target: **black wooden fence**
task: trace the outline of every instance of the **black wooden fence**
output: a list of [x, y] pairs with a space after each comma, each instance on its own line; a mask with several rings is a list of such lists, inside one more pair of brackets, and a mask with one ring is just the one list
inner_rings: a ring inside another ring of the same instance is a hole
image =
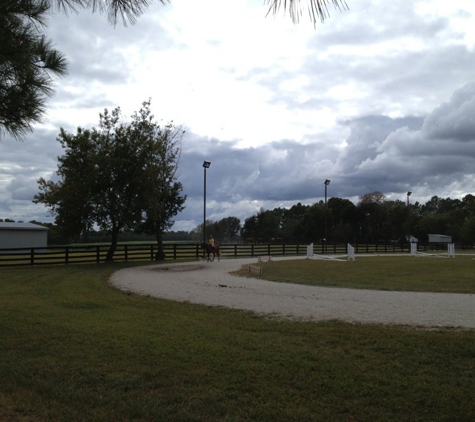
[[[105, 258], [110, 245], [92, 245], [90, 246], [57, 246], [38, 248], [22, 248], [0, 249], [0, 266], [50, 265], [59, 264], [102, 263]], [[255, 257], [267, 255], [274, 256], [295, 256], [307, 254], [307, 244], [250, 244], [220, 244], [222, 258], [240, 258]], [[118, 246], [114, 256], [114, 261], [118, 262], [131, 261], [153, 261], [157, 250], [157, 244], [123, 244]], [[164, 244], [166, 260], [199, 260], [203, 255], [200, 244], [176, 244]], [[355, 253], [410, 253], [410, 245], [369, 244], [354, 244]], [[347, 244], [333, 244], [329, 245], [313, 244], [313, 254], [320, 254], [343, 255], [347, 254]], [[428, 252], [433, 251], [447, 251], [447, 244], [418, 244], [418, 251]]]

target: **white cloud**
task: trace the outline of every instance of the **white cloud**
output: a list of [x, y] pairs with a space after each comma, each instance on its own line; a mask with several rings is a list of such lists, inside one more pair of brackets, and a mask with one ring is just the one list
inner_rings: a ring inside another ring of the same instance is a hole
[[69, 17], [55, 16], [50, 19], [49, 35], [70, 60], [70, 75], [57, 82], [57, 93], [50, 103], [47, 121], [21, 144], [9, 139], [0, 139], [0, 218], [49, 220], [43, 207], [32, 204], [27, 197], [34, 194], [36, 178], [53, 176], [61, 149], [55, 140], [60, 126], [73, 133], [78, 126], [90, 127], [98, 124], [98, 112], [120, 106], [127, 117], [140, 107], [141, 102], [151, 97], [155, 118], [186, 125], [188, 133], [184, 140], [180, 177], [188, 197], [185, 211], [176, 217], [176, 228], [192, 229], [201, 222], [203, 209], [203, 159], [211, 160], [208, 183], [208, 218], [218, 219], [233, 215], [243, 220], [260, 209], [319, 201], [323, 195], [323, 180], [331, 178], [330, 194], [351, 199], [377, 189], [396, 199], [412, 189], [414, 200], [423, 201], [434, 195], [457, 197], [471, 192], [473, 180], [475, 88], [472, 82], [475, 56], [475, 4], [461, 0], [403, 0], [395, 3], [379, 0], [348, 1], [350, 11], [333, 11], [326, 22], [315, 27], [304, 19], [294, 26], [288, 17], [265, 17], [267, 10], [262, 4], [250, 0], [242, 2], [175, 0], [168, 5], [153, 4], [134, 26], [112, 28], [105, 17], [84, 12]]

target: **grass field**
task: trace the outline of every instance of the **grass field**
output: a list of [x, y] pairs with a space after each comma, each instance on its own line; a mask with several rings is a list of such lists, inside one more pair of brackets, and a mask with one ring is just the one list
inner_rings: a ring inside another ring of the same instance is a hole
[[[469, 421], [475, 419], [475, 332], [459, 330], [418, 330], [405, 327], [349, 324], [338, 322], [313, 323], [270, 320], [245, 312], [174, 302], [127, 294], [114, 289], [106, 283], [110, 274], [126, 264], [86, 265], [0, 269], [0, 421], [339, 421]], [[363, 268], [364, 260], [358, 258], [354, 263], [318, 262], [313, 264], [347, 266], [360, 275], [385, 269]], [[464, 278], [467, 268], [457, 256], [453, 269], [452, 278]], [[396, 286], [403, 277], [398, 272], [387, 274]], [[266, 263], [265, 276], [269, 276], [270, 268], [278, 262]]]
[[[263, 274], [260, 278], [269, 280], [310, 285], [384, 290], [434, 292], [475, 293], [475, 261], [472, 255], [459, 255], [455, 258], [444, 258], [382, 255], [373, 257], [356, 257], [355, 261], [339, 261], [310, 259], [290, 261], [280, 261], [276, 260], [259, 264], [263, 269]], [[248, 274], [247, 267], [239, 273], [244, 276]]]

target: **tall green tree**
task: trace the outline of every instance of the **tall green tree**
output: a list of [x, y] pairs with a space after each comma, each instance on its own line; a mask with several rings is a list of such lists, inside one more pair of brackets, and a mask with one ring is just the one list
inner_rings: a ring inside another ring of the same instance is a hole
[[177, 173], [181, 151], [181, 143], [184, 132], [181, 127], [175, 127], [171, 122], [163, 127], [152, 121], [153, 117], [150, 110], [150, 102], [145, 102], [140, 112], [134, 116], [134, 120], [127, 129], [130, 133], [129, 136], [140, 140], [141, 144], [145, 145], [146, 155], [142, 161], [143, 169], [143, 175], [140, 187], [140, 198], [143, 202], [142, 209], [143, 209], [142, 220], [137, 226], [137, 231], [154, 235], [157, 241], [158, 249], [156, 256], [156, 261], [165, 259], [163, 244], [163, 233], [173, 226], [172, 218], [184, 209], [185, 196], [181, 195], [183, 188], [182, 184], [177, 180]]
[[360, 196], [357, 206], [358, 212], [361, 218], [361, 225], [364, 237], [366, 241], [376, 242], [383, 239], [384, 234], [383, 230], [384, 222], [386, 221], [388, 208], [387, 205], [388, 200], [384, 194], [378, 191], [374, 191]]
[[92, 229], [95, 222], [94, 204], [96, 193], [96, 186], [90, 182], [90, 177], [96, 173], [97, 159], [97, 145], [99, 138], [98, 133], [78, 128], [76, 136], [69, 134], [61, 128], [57, 139], [66, 151], [64, 155], [58, 158], [58, 169], [56, 173], [61, 181], [55, 182], [41, 178], [37, 181], [41, 192], [35, 196], [34, 202], [47, 205], [51, 214], [55, 216], [55, 221], [64, 236], [73, 241], [77, 241], [86, 233]]
[[111, 261], [117, 246], [119, 234], [126, 229], [133, 229], [155, 234], [159, 248], [158, 258], [163, 259], [162, 232], [173, 225], [172, 217], [182, 210], [186, 197], [181, 195], [182, 185], [175, 179], [180, 147], [179, 143], [181, 130], [169, 125], [163, 128], [152, 119], [149, 101], [143, 103], [141, 110], [133, 115], [131, 124], [121, 122], [120, 108], [116, 108], [110, 114], [107, 109], [100, 116], [99, 127], [88, 130], [78, 128], [76, 135], [67, 133], [62, 128], [58, 139], [66, 153], [59, 160], [57, 174], [60, 178], [59, 182], [47, 181], [42, 178], [38, 181], [40, 193], [35, 196], [34, 202], [45, 204], [56, 217], [56, 224], [71, 236], [78, 237], [95, 225], [111, 233], [112, 241], [105, 260]]
[[281, 229], [281, 213], [279, 209], [269, 210], [265, 210], [261, 208], [257, 215], [257, 236], [260, 240], [265, 242], [269, 241], [273, 238], [282, 238]]
[[300, 202], [294, 205], [289, 209], [282, 209], [282, 237], [285, 242], [291, 242], [298, 241], [302, 236], [302, 228], [301, 226], [303, 218], [309, 206], [302, 205]]
[[224, 218], [218, 221], [217, 225], [220, 233], [220, 237], [221, 241], [225, 240], [226, 241], [235, 241], [237, 238], [241, 228], [241, 224], [240, 219], [236, 217], [230, 216], [231, 217]]
[[328, 200], [329, 215], [327, 216], [328, 220], [331, 224], [328, 225], [328, 232], [327, 234], [329, 241], [345, 243], [352, 240], [359, 220], [356, 207], [350, 200], [336, 197], [333, 197]]
[[[307, 209], [305, 214], [303, 217], [301, 225], [302, 235], [302, 240], [308, 242], [314, 242], [318, 243], [322, 242], [325, 236], [325, 205], [323, 201], [314, 204]], [[328, 218], [329, 213], [327, 213]]]
[[47, 39], [43, 31], [46, 24], [46, 16], [49, 10], [49, 0], [1, 0], [0, 5], [0, 135], [7, 133], [15, 138], [19, 139], [32, 129], [32, 125], [41, 121], [46, 108], [46, 100], [53, 94], [52, 83], [52, 76], [62, 76], [66, 74], [67, 66], [65, 57], [52, 47], [51, 41]]
[[253, 215], [253, 216], [246, 218], [243, 225], [241, 229], [241, 235], [242, 239], [246, 241], [246, 240], [251, 241], [251, 240], [256, 241], [258, 236], [258, 220], [257, 215]]

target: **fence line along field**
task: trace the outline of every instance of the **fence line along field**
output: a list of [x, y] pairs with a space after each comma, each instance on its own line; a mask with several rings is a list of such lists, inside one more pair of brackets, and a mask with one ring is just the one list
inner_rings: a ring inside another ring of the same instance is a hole
[[[0, 266], [44, 265], [97, 263], [104, 262], [109, 246], [108, 244], [95, 244], [91, 245], [83, 244], [81, 245], [55, 246], [38, 248], [20, 248], [0, 249]], [[242, 258], [264, 256], [282, 256], [303, 255], [307, 254], [307, 244], [249, 244], [245, 243], [227, 244], [222, 243], [220, 247], [223, 258]], [[154, 243], [140, 243], [132, 242], [119, 244], [114, 255], [114, 261], [118, 262], [139, 261], [154, 261], [158, 246]], [[198, 260], [204, 255], [199, 243], [164, 243], [164, 250], [167, 260]], [[354, 253], [410, 253], [410, 245], [368, 244], [354, 244]], [[328, 245], [314, 244], [313, 249], [313, 254], [323, 254], [344, 255], [348, 253], [347, 244], [334, 244]], [[443, 251], [448, 248], [445, 244], [418, 244], [417, 249], [422, 252]]]

